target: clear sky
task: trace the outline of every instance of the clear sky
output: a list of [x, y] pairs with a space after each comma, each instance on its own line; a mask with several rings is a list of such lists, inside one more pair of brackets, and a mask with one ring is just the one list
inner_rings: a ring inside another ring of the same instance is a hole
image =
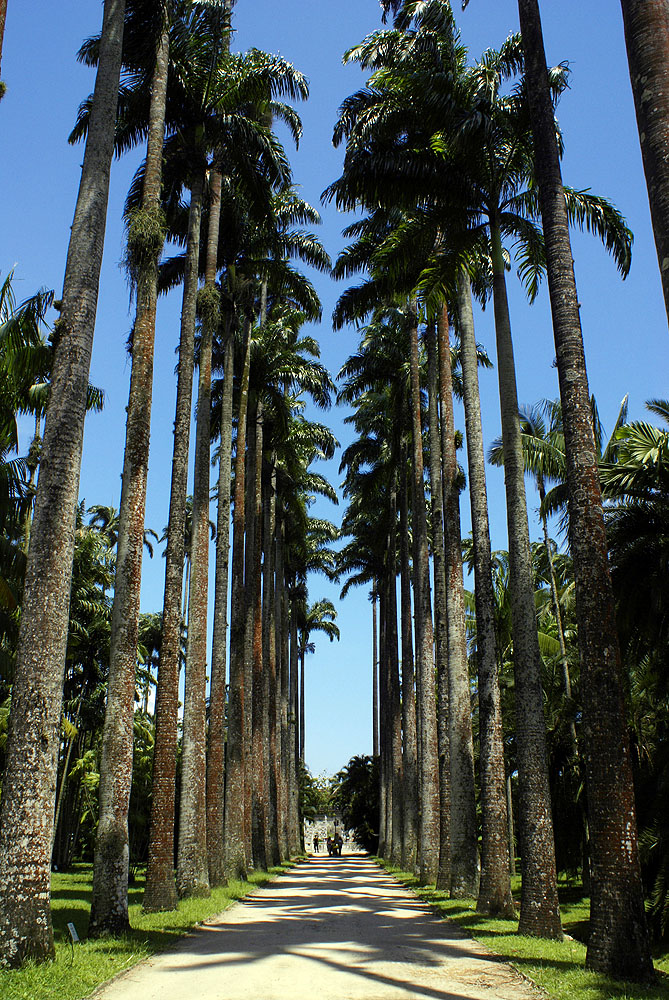
[[[542, 9], [549, 62], [568, 61], [572, 70], [571, 85], [558, 110], [566, 145], [564, 182], [609, 196], [626, 216], [636, 238], [631, 276], [623, 283], [601, 245], [590, 236], [574, 236], [574, 253], [591, 390], [595, 393], [605, 426], [610, 429], [623, 396], [629, 392], [631, 417], [642, 417], [644, 399], [667, 396], [669, 344], [632, 103], [619, 6], [609, 0], [543, 0]], [[2, 220], [0, 228], [0, 274], [14, 267], [17, 297], [24, 298], [42, 286], [61, 291], [65, 257], [83, 150], [66, 143], [79, 101], [92, 90], [92, 73], [74, 61], [81, 39], [100, 30], [102, 4], [75, 0], [23, 2], [9, 0], [2, 68], [8, 91], [0, 106]], [[318, 206], [321, 191], [340, 173], [342, 152], [331, 147], [332, 130], [341, 101], [364, 82], [357, 68], [341, 66], [342, 52], [381, 25], [377, 0], [322, 0], [312, 4], [290, 0], [238, 0], [234, 15], [235, 50], [255, 47], [283, 54], [309, 77], [312, 99], [301, 108], [305, 134], [298, 153], [292, 155], [295, 179], [308, 201]], [[335, 772], [354, 754], [371, 752], [371, 608], [362, 590], [338, 603], [338, 589], [315, 577], [309, 586], [312, 600], [328, 595], [338, 604], [342, 641], [331, 645], [322, 637], [308, 662], [306, 761], [314, 774]], [[119, 504], [129, 368], [124, 346], [132, 321], [127, 284], [119, 265], [123, 253], [122, 204], [137, 157], [114, 164], [91, 381], [106, 390], [105, 412], [88, 417], [80, 494], [88, 503]], [[147, 525], [161, 533], [167, 517], [175, 388], [173, 375], [178, 334], [179, 296], [173, 295], [159, 305]], [[529, 309], [512, 271], [509, 282], [520, 401], [527, 404], [558, 394], [547, 293]], [[455, 11], [464, 40], [473, 59], [518, 28], [514, 0], [472, 0], [466, 12]], [[334, 374], [358, 344], [355, 330], [333, 333], [329, 319], [340, 288], [324, 277], [315, 277], [325, 314], [317, 333], [324, 361]], [[488, 468], [493, 547], [506, 548], [503, 476], [499, 470]], [[147, 612], [161, 609], [165, 566], [159, 554], [144, 563], [141, 607]], [[500, 431], [495, 370], [481, 373], [484, 434], [487, 445]], [[328, 206], [319, 233], [333, 259], [342, 245], [340, 232], [347, 219]], [[492, 309], [477, 315], [477, 337], [494, 359]], [[349, 439], [341, 411], [327, 417], [343, 444]], [[463, 531], [469, 530], [468, 497], [462, 494]], [[339, 456], [323, 470], [337, 483]], [[537, 499], [529, 490], [530, 520], [536, 524]], [[337, 520], [341, 513], [324, 507], [318, 512]]]

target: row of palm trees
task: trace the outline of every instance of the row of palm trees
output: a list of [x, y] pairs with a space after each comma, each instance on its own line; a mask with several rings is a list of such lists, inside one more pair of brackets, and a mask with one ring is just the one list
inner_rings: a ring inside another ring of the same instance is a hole
[[[128, 926], [129, 811], [133, 758], [140, 591], [150, 427], [157, 294], [183, 284], [173, 463], [155, 721], [155, 744], [145, 909], [174, 908], [178, 897], [208, 893], [211, 886], [295, 854], [301, 842], [298, 823], [299, 699], [298, 666], [316, 620], [309, 618], [306, 578], [309, 571], [332, 572], [334, 526], [308, 513], [315, 494], [337, 500], [331, 485], [310, 466], [332, 455], [337, 442], [328, 428], [304, 415], [305, 400], [327, 409], [334, 385], [319, 360], [318, 344], [300, 328], [320, 315], [319, 297], [292, 260], [328, 270], [330, 259], [309, 228], [319, 217], [292, 189], [290, 165], [272, 125], [281, 119], [298, 142], [301, 130], [299, 115], [281, 99], [302, 100], [309, 94], [305, 78], [283, 59], [254, 50], [245, 55], [230, 54], [230, 0], [108, 2], [101, 35], [84, 43], [79, 57], [97, 66], [96, 91], [81, 106], [71, 140], [86, 138], [86, 150], [79, 204], [86, 217], [75, 223], [50, 376], [49, 403], [15, 665], [2, 806], [1, 953], [6, 965], [54, 954], [48, 890], [73, 544], [68, 525], [77, 488], [82, 434], [75, 383], [88, 368], [111, 155], [146, 141], [146, 154], [126, 199], [127, 269], [135, 294], [136, 316], [128, 346], [132, 361], [121, 500], [117, 527], [106, 707], [99, 762], [99, 814], [96, 834], [90, 934], [120, 933]], [[206, 650], [211, 444], [218, 441], [217, 519], [213, 651]], [[182, 598], [191, 400], [196, 364], [198, 379], [186, 624], [183, 620]], [[175, 795], [180, 665], [184, 624], [186, 632], [180, 810], [174, 875]], [[76, 258], [88, 291], [72, 292], [69, 279]], [[166, 240], [183, 251], [161, 261]], [[67, 455], [68, 485], [54, 469]], [[207, 663], [211, 661], [211, 688], [207, 699]], [[333, 621], [327, 608], [316, 619]]]
[[[309, 643], [304, 579], [309, 568], [332, 569], [333, 526], [309, 517], [309, 497], [332, 489], [309, 468], [314, 458], [333, 454], [332, 434], [302, 415], [304, 395], [325, 406], [333, 388], [300, 324], [320, 311], [312, 286], [287, 262], [291, 256], [327, 268], [319, 241], [295, 227], [312, 224], [316, 214], [291, 191], [289, 164], [271, 126], [279, 118], [299, 137], [299, 117], [281, 98], [305, 98], [307, 82], [285, 61], [257, 52], [235, 57], [228, 52], [232, 0], [105, 0], [102, 33], [84, 45], [81, 57], [97, 66], [95, 92], [82, 107], [73, 135], [87, 143], [50, 366], [49, 405], [24, 584], [0, 817], [0, 950], [6, 963], [50, 956], [49, 870], [83, 427], [112, 154], [147, 138], [147, 153], [127, 201], [128, 269], [137, 301], [117, 556], [91, 927], [98, 934], [127, 927], [128, 815], [156, 300], [159, 291], [184, 282], [175, 438], [157, 705], [153, 810], [146, 906], [158, 908], [297, 849], [298, 659]], [[342, 276], [367, 268], [369, 280], [342, 296], [335, 322], [366, 321], [362, 349], [343, 371], [360, 441], [345, 456], [348, 536], [340, 565], [374, 587], [380, 622], [383, 850], [459, 895], [475, 891], [477, 871], [472, 747], [452, 397], [451, 325], [459, 336], [473, 522], [483, 827], [480, 907], [491, 912], [510, 911], [499, 698], [471, 291], [494, 302], [508, 514], [523, 890], [520, 927], [524, 932], [560, 936], [541, 701], [540, 664], [506, 278], [510, 238], [522, 280], [533, 296], [546, 269], [553, 307], [581, 659], [593, 896], [589, 966], [643, 980], [651, 975], [636, 851], [636, 834], [597, 461], [569, 245], [569, 223], [585, 224], [602, 238], [624, 275], [629, 265], [629, 232], [609, 203], [562, 187], [554, 104], [565, 83], [564, 69], [547, 72], [537, 0], [519, 0], [522, 35], [471, 68], [444, 0], [392, 2], [396, 31], [375, 34], [349, 55], [374, 73], [369, 87], [345, 102], [334, 140], [348, 143], [344, 174], [326, 193], [342, 206], [366, 210], [335, 270]], [[183, 731], [183, 775], [176, 883], [173, 870], [174, 780], [190, 402], [197, 355], [199, 379]], [[216, 586], [207, 751], [205, 695], [209, 466], [211, 436], [220, 441]], [[229, 564], [232, 572], [225, 788], [221, 786]], [[628, 40], [641, 37], [634, 2], [623, 2]], [[166, 237], [185, 252], [160, 263]], [[421, 347], [427, 363], [427, 414], [423, 414]], [[434, 554], [435, 608], [431, 599], [430, 550]]]
[[[531, 299], [546, 271], [553, 305], [580, 652], [592, 886], [591, 932], [587, 963], [592, 968], [640, 979], [652, 976], [637, 850], [632, 783], [613, 599], [609, 576], [596, 451], [569, 245], [569, 225], [585, 226], [602, 239], [624, 277], [629, 267], [631, 237], [620, 215], [605, 199], [563, 187], [558, 166], [562, 141], [553, 110], [566, 81], [566, 68], [546, 69], [537, 3], [520, 2], [522, 33], [469, 67], [448, 2], [428, 0], [395, 4], [395, 29], [374, 33], [346, 55], [373, 72], [366, 87], [343, 103], [334, 142], [347, 142], [343, 176], [325, 191], [340, 207], [368, 212], [347, 231], [354, 239], [335, 265], [340, 277], [367, 269], [368, 279], [342, 295], [334, 321], [369, 320], [361, 350], [345, 369], [360, 443], [344, 455], [351, 504], [343, 522], [354, 540], [347, 549], [351, 568], [359, 573], [362, 546], [369, 558], [364, 570], [379, 596], [382, 729], [382, 846], [389, 856], [410, 863], [414, 841], [420, 877], [448, 885], [453, 895], [472, 891], [476, 858], [469, 694], [463, 636], [463, 606], [448, 330], [452, 322], [459, 336], [472, 505], [481, 735], [482, 856], [479, 907], [494, 912], [511, 912], [504, 781], [487, 520], [471, 295], [493, 299], [507, 505], [515, 698], [515, 739], [519, 784], [518, 823], [522, 878], [520, 932], [561, 938], [532, 563], [506, 274], [512, 258]], [[413, 695], [408, 594], [409, 573], [404, 540], [407, 516], [397, 503], [412, 508], [416, 722], [409, 717]], [[379, 344], [411, 364], [403, 376], [379, 368]], [[398, 561], [404, 597], [400, 686], [395, 589]], [[428, 419], [421, 420], [420, 339], [427, 355]], [[359, 514], [373, 491], [386, 520], [369, 526]], [[397, 802], [418, 800], [416, 834], [408, 833]], [[434, 610], [430, 600], [429, 546], [434, 553]], [[429, 518], [423, 487], [423, 465], [428, 466]], [[630, 947], [617, 948], [622, 934]]]

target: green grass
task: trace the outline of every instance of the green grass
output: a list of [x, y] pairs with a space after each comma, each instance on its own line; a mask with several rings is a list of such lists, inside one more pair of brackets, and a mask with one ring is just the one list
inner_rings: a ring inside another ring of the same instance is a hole
[[[552, 1000], [669, 1000], [669, 955], [665, 950], [654, 955], [657, 980], [656, 986], [648, 987], [619, 982], [585, 970], [584, 966], [589, 915], [589, 900], [583, 896], [581, 888], [573, 883], [562, 883], [559, 888], [563, 927], [568, 937], [562, 942], [519, 936], [516, 932], [517, 922], [490, 918], [476, 912], [474, 900], [452, 900], [432, 886], [420, 886], [414, 875], [400, 871], [377, 859], [388, 871], [446, 918], [459, 925], [467, 935], [484, 944], [492, 952], [506, 960], [545, 991]], [[513, 884], [514, 895], [519, 895], [519, 878]]]
[[[71, 873], [53, 875], [52, 904], [57, 960], [46, 964], [28, 963], [18, 971], [0, 971], [0, 998], [10, 1000], [83, 1000], [98, 986], [151, 954], [164, 950], [199, 923], [215, 915], [291, 865], [252, 874], [248, 882], [237, 882], [213, 891], [208, 899], [183, 900], [177, 911], [145, 914], [140, 910], [144, 883], [141, 876], [129, 891], [132, 932], [120, 939], [85, 940], [91, 892], [91, 867], [81, 865]], [[573, 882], [559, 886], [564, 930], [572, 937], [560, 942], [518, 936], [514, 921], [494, 920], [476, 913], [474, 900], [451, 900], [431, 886], [421, 887], [414, 876], [385, 865], [388, 871], [473, 938], [484, 943], [489, 950], [508, 961], [555, 1000], [669, 1000], [669, 955], [665, 950], [654, 955], [659, 980], [653, 988], [617, 982], [584, 970], [585, 946], [589, 916], [589, 901]], [[67, 923], [72, 921], [83, 940], [71, 949]]]
[[[129, 912], [132, 931], [119, 939], [86, 940], [85, 935], [90, 907], [92, 866], [80, 865], [71, 873], [52, 875], [52, 909], [56, 950], [56, 959], [53, 963], [37, 964], [30, 961], [17, 971], [0, 971], [0, 997], [5, 1000], [82, 1000], [101, 984], [150, 955], [165, 949], [199, 923], [223, 911], [233, 903], [269, 881], [277, 874], [290, 868], [289, 864], [269, 871], [252, 873], [247, 882], [234, 882], [223, 888], [213, 890], [209, 898], [182, 900], [177, 910], [146, 914], [141, 909], [144, 882], [142, 874], [129, 889]], [[69, 942], [67, 922], [73, 922], [82, 940], [72, 948]]]

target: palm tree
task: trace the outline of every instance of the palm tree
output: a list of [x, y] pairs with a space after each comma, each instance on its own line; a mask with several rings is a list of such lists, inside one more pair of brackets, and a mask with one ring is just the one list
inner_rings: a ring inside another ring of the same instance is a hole
[[[446, 540], [445, 557], [449, 654], [449, 739], [451, 750], [451, 806], [453, 814], [451, 836], [452, 849], [450, 889], [452, 897], [476, 895], [478, 885], [478, 860], [470, 690], [466, 640], [459, 501], [460, 485], [460, 471], [456, 456], [456, 436], [453, 405], [453, 381], [448, 309], [444, 304], [437, 317], [437, 356], [439, 371], [439, 399], [441, 418], [441, 460], [444, 484], [442, 502], [444, 532]], [[437, 387], [435, 383], [433, 390], [435, 397]], [[433, 377], [436, 384], [436, 371]]]
[[[434, 566], [434, 586], [435, 636], [438, 710], [437, 715], [437, 734], [439, 762], [440, 827], [439, 864], [436, 880], [437, 888], [448, 889], [453, 875], [452, 854], [457, 856], [457, 882], [461, 886], [465, 874], [462, 863], [465, 859], [462, 833], [466, 827], [472, 811], [466, 808], [458, 813], [452, 807], [452, 779], [462, 758], [455, 745], [451, 746], [449, 727], [453, 723], [454, 707], [451, 697], [453, 685], [449, 683], [455, 673], [451, 668], [455, 660], [454, 651], [461, 652], [456, 633], [449, 635], [447, 580], [451, 576], [446, 566], [446, 551], [444, 537], [450, 526], [445, 524], [442, 476], [448, 479], [445, 489], [450, 490], [450, 475], [442, 467], [443, 457], [440, 439], [438, 392], [438, 348], [436, 324], [433, 320], [428, 322], [426, 335], [428, 362], [428, 420], [430, 451], [429, 476], [430, 480], [432, 543]], [[473, 748], [471, 762], [471, 788], [473, 805]], [[462, 742], [465, 753], [469, 749], [466, 737]], [[476, 858], [472, 869], [476, 878]]]
[[105, 225], [121, 57], [125, 0], [105, 0], [100, 56], [80, 187], [69, 244], [43, 447], [43, 457], [30, 543], [8, 737], [0, 819], [0, 951], [6, 964], [18, 965], [29, 957], [41, 960], [53, 957], [53, 936], [49, 905], [54, 780], [74, 543], [74, 516], [77, 500], [90, 362]]
[[411, 404], [412, 422], [412, 485], [414, 540], [414, 585], [416, 628], [417, 694], [417, 709], [419, 744], [419, 779], [420, 801], [419, 848], [419, 879], [423, 885], [436, 880], [438, 866], [439, 816], [437, 805], [439, 798], [439, 787], [435, 687], [433, 664], [433, 629], [430, 592], [427, 527], [425, 505], [424, 486], [417, 316], [410, 321]]
[[612, 565], [612, 577], [617, 604], [619, 632], [626, 662], [640, 663], [646, 658], [655, 659], [666, 646], [666, 612], [663, 599], [664, 553], [666, 546], [666, 502], [669, 462], [669, 431], [666, 426], [669, 415], [669, 405], [666, 400], [650, 400], [645, 404], [650, 411], [661, 418], [665, 426], [657, 427], [646, 421], [635, 421], [620, 428], [617, 432], [613, 459], [600, 466], [603, 491], [608, 500], [606, 511], [607, 534]]
[[217, 498], [216, 558], [211, 671], [209, 742], [207, 757], [207, 836], [210, 885], [218, 885], [225, 879], [224, 809], [225, 801], [224, 740], [226, 685], [231, 492], [232, 421], [233, 417], [233, 337], [229, 321], [223, 349], [223, 390], [220, 417], [220, 438]]
[[244, 341], [243, 364], [240, 382], [234, 479], [234, 505], [232, 555], [230, 655], [230, 688], [228, 714], [228, 738], [226, 762], [225, 809], [225, 847], [226, 873], [228, 878], [244, 878], [247, 870], [245, 826], [245, 760], [244, 725], [245, 703], [251, 693], [246, 690], [244, 666], [244, 551], [246, 435], [251, 348], [251, 322], [247, 321]]
[[132, 768], [132, 743], [126, 735], [132, 732], [133, 696], [129, 679], [137, 638], [141, 576], [142, 536], [148, 467], [154, 342], [159, 258], [165, 239], [165, 218], [160, 204], [169, 56], [169, 28], [167, 10], [158, 22], [147, 131], [148, 137], [140, 206], [128, 214], [128, 267], [137, 289], [137, 311], [132, 340], [132, 363], [119, 527], [119, 550], [113, 612], [109, 690], [100, 771], [100, 817], [97, 836], [91, 916], [91, 928], [94, 935], [123, 931], [127, 926], [127, 875], [119, 862], [126, 833]]
[[[273, 857], [280, 850], [273, 838], [276, 825], [266, 814], [276, 780], [262, 767], [268, 755], [266, 747], [271, 737], [269, 704], [273, 697], [262, 670], [267, 661], [269, 634], [262, 624], [262, 591], [257, 589], [261, 579], [263, 459], [273, 468], [273, 456], [290, 421], [293, 393], [303, 391], [311, 395], [318, 405], [327, 406], [332, 385], [327, 373], [315, 359], [320, 351], [313, 338], [298, 335], [305, 318], [316, 319], [321, 307], [312, 285], [290, 265], [288, 257], [299, 257], [322, 270], [330, 267], [329, 258], [315, 237], [292, 227], [295, 222], [319, 220], [316, 212], [288, 188], [278, 193], [264, 221], [248, 226], [247, 242], [228, 257], [227, 289], [234, 292], [243, 274], [254, 301], [246, 307], [254, 311], [259, 308], [261, 323], [251, 340], [249, 358], [249, 401], [246, 432], [249, 441], [248, 484], [245, 501], [249, 514], [239, 525], [244, 532], [247, 552], [244, 585], [249, 600], [244, 603], [244, 652], [236, 650], [242, 634], [231, 636], [231, 657], [243, 656], [246, 675], [244, 679], [244, 725], [249, 728], [245, 746], [254, 734], [255, 764], [244, 769], [246, 831], [248, 826], [249, 795], [256, 797], [255, 851], [262, 854], [266, 846]], [[254, 275], [261, 275], [259, 305], [255, 293], [258, 287]], [[235, 742], [229, 736], [228, 751]], [[238, 450], [241, 438], [238, 419]], [[250, 666], [255, 666], [255, 681]]]
[[340, 630], [336, 624], [337, 612], [332, 602], [328, 599], [321, 599], [308, 607], [299, 628], [300, 682], [300, 732], [299, 759], [304, 763], [305, 739], [305, 659], [306, 653], [315, 653], [315, 645], [311, 640], [311, 633], [320, 632], [327, 636], [331, 642], [340, 639]]
[[330, 432], [319, 424], [311, 425], [296, 413], [283, 437], [283, 447], [277, 451], [277, 522], [279, 529], [277, 552], [277, 595], [283, 607], [277, 606], [280, 635], [277, 639], [277, 648], [280, 652], [280, 707], [281, 755], [283, 776], [279, 820], [288, 850], [291, 855], [300, 848], [298, 788], [299, 758], [299, 715], [298, 692], [299, 645], [298, 634], [300, 608], [305, 598], [308, 571], [318, 571], [330, 576], [334, 568], [334, 555], [327, 546], [338, 534], [330, 522], [308, 517], [308, 506], [314, 493], [325, 496], [337, 503], [336, 493], [328, 481], [308, 468], [315, 457], [332, 457], [337, 443]]
[[[186, 258], [176, 258], [165, 266], [163, 279], [166, 286], [176, 281], [186, 268], [177, 404], [177, 422], [166, 574], [166, 610], [163, 619], [171, 641], [163, 641], [165, 664], [164, 675], [169, 684], [166, 746], [163, 754], [161, 737], [157, 741], [160, 757], [166, 768], [166, 778], [159, 783], [166, 797], [166, 806], [155, 812], [160, 829], [160, 887], [172, 881], [169, 840], [173, 826], [174, 757], [180, 616], [180, 583], [183, 560], [180, 545], [186, 486], [190, 395], [197, 284], [200, 217], [204, 187], [204, 168], [209, 144], [226, 149], [226, 165], [245, 191], [268, 187], [265, 179], [258, 183], [258, 163], [274, 185], [286, 181], [288, 168], [283, 151], [263, 125], [258, 124], [257, 101], [276, 91], [294, 93], [300, 89], [300, 76], [282, 60], [255, 51], [247, 58], [228, 55], [215, 13], [193, 34], [203, 43], [207, 38], [221, 65], [214, 74], [204, 73], [205, 93], [198, 92], [198, 81], [204, 82], [195, 64], [185, 76], [186, 94], [180, 98], [204, 124], [201, 132], [186, 133], [194, 142], [187, 152], [192, 165], [188, 239]], [[174, 183], [176, 190], [183, 184], [178, 139], [181, 133], [177, 124], [172, 146], [176, 170]], [[291, 109], [271, 101], [271, 106], [294, 126], [294, 116]], [[229, 5], [223, 4], [222, 21], [229, 17]], [[174, 890], [155, 888], [159, 895], [167, 891], [174, 901]], [[217, 795], [210, 781], [210, 802]], [[152, 888], [147, 904], [154, 908]], [[217, 865], [215, 879], [221, 880], [220, 865]], [[196, 828], [201, 832], [205, 828], [202, 821]], [[204, 405], [199, 411], [203, 416], [208, 408]], [[213, 232], [210, 243], [217, 244]], [[200, 673], [204, 662], [200, 655]]]
[[[589, 393], [566, 209], [548, 80], [538, 0], [518, 0], [525, 59], [546, 252], [547, 267], [565, 435], [570, 519], [570, 540], [575, 572], [585, 731], [588, 745], [587, 772], [592, 867], [591, 930], [586, 963], [590, 968], [632, 979], [647, 980], [653, 976], [645, 919], [638, 857], [631, 769], [621, 688], [620, 663], [592, 425], [589, 415]], [[627, 944], [623, 950], [617, 944], [623, 939]]]
[[665, 152], [669, 133], [669, 70], [667, 66], [666, 40], [669, 33], [669, 8], [665, 2], [648, 4], [640, 0], [621, 0], [627, 55], [650, 208], [666, 311], [669, 319], [669, 276], [666, 264], [669, 257], [669, 172], [667, 168]]
[[[393, 805], [407, 807], [407, 800], [403, 801], [403, 787], [397, 785], [398, 764], [404, 762], [396, 744], [396, 722], [395, 699], [390, 697], [388, 655], [392, 656], [392, 674], [395, 670], [392, 643], [387, 643], [388, 631], [394, 637], [396, 625], [390, 621], [395, 610], [390, 603], [390, 584], [394, 577], [390, 547], [393, 541], [391, 496], [387, 485], [392, 476], [386, 440], [393, 437], [388, 412], [389, 392], [363, 392], [354, 402], [356, 412], [349, 422], [354, 422], [360, 438], [343, 453], [340, 471], [347, 470], [343, 491], [349, 502], [342, 521], [341, 535], [350, 539], [339, 552], [337, 562], [338, 575], [349, 576], [340, 595], [345, 597], [351, 586], [374, 583], [374, 594], [378, 594], [378, 641], [373, 644], [378, 650], [379, 682], [379, 733], [378, 750], [380, 783], [377, 850], [384, 856], [397, 852], [397, 846], [404, 847], [404, 828], [396, 826], [397, 814], [393, 815]], [[351, 394], [354, 380], [350, 378], [339, 397]], [[356, 359], [350, 358], [345, 368], [352, 369]], [[416, 803], [416, 786], [409, 801]], [[370, 465], [370, 471], [361, 471], [361, 465]], [[373, 614], [375, 634], [377, 615]], [[410, 700], [405, 688], [404, 701]]]
[[[99, 531], [106, 539], [107, 543], [111, 549], [115, 549], [118, 543], [119, 513], [117, 509], [110, 505], [95, 504], [88, 508], [89, 520], [89, 525]], [[153, 541], [159, 541], [159, 537], [155, 530], [146, 527], [143, 532], [143, 544], [152, 559], [153, 553]]]
[[[201, 322], [193, 500], [193, 518], [189, 588], [182, 750], [182, 784], [177, 863], [177, 892], [180, 897], [209, 895], [209, 869], [207, 855], [206, 790], [206, 666], [209, 548], [211, 386], [213, 338], [219, 322], [219, 294], [216, 284], [222, 177], [214, 164], [209, 179], [209, 221], [205, 268], [205, 283], [198, 300]], [[220, 715], [221, 707], [215, 697], [214, 710]], [[220, 684], [218, 677], [213, 694], [218, 695]], [[225, 876], [217, 872], [217, 882]]]
[[[355, 415], [347, 419], [355, 425], [360, 438], [343, 453], [341, 469], [348, 469], [343, 493], [350, 498], [341, 531], [353, 537], [340, 556], [340, 570], [352, 573], [342, 592], [343, 596], [351, 585], [373, 582], [379, 595], [380, 669], [380, 710], [381, 804], [379, 849], [386, 856], [397, 855], [406, 869], [416, 867], [419, 803], [418, 788], [416, 706], [410, 593], [408, 476], [409, 395], [408, 332], [402, 311], [391, 307], [376, 309], [371, 322], [362, 328], [359, 352], [348, 359], [339, 375], [346, 378], [338, 398], [355, 406]], [[393, 596], [398, 554], [401, 585], [402, 678], [400, 707], [396, 698], [400, 683], [395, 678], [397, 613]], [[351, 310], [359, 308], [351, 292], [342, 295], [334, 315], [337, 326]], [[335, 272], [346, 271], [348, 254], [341, 254]], [[395, 524], [399, 510], [399, 547]], [[383, 668], [387, 660], [391, 670]]]
[[193, 373], [193, 362], [198, 276], [198, 252], [200, 236], [202, 177], [195, 173], [188, 220], [187, 259], [183, 291], [177, 373], [177, 393], [167, 542], [161, 642], [161, 660], [156, 701], [156, 724], [151, 815], [146, 883], [143, 906], [147, 912], [177, 908], [177, 896], [174, 875], [174, 830], [179, 671], [182, 633], [182, 600], [184, 565], [187, 479]]
[[[34, 435], [25, 459], [15, 459], [4, 464], [2, 514], [21, 527], [22, 539], [21, 544], [24, 554], [28, 549], [35, 484], [41, 448], [42, 422], [48, 400], [53, 348], [44, 337], [43, 328], [46, 313], [53, 302], [53, 292], [41, 291], [20, 304], [16, 303], [12, 288], [13, 272], [9, 272], [0, 289], [0, 431], [3, 452], [6, 456], [19, 450], [19, 435], [17, 419], [20, 413], [34, 416]], [[101, 391], [88, 386], [88, 408], [101, 409], [103, 397]]]
[[482, 809], [481, 874], [477, 909], [493, 915], [516, 916], [509, 876], [509, 845], [507, 841], [508, 818], [504, 778], [504, 757], [495, 620], [491, 549], [474, 323], [469, 276], [463, 268], [457, 277], [457, 295], [463, 394], [464, 399], [470, 500], [473, 541], [477, 630], [476, 656], [479, 688], [481, 805]]
[[[565, 699], [570, 703], [572, 695], [567, 651], [558, 592], [545, 506], [546, 496], [546, 479], [560, 477], [564, 470], [561, 429], [556, 428], [554, 418], [551, 422], [551, 428], [547, 429], [540, 407], [521, 407], [519, 414], [521, 425], [521, 438], [525, 470], [533, 472], [540, 501], [539, 514], [542, 526], [550, 579], [551, 596], [560, 645]], [[503, 465], [503, 448], [501, 440], [497, 439], [490, 447], [488, 455], [492, 464]], [[571, 718], [570, 729], [573, 756], [577, 751], [575, 721]], [[553, 418], [557, 415], [556, 408], [549, 405]]]
[[[541, 234], [533, 221], [539, 210], [531, 189], [522, 191], [532, 174], [532, 155], [524, 90], [520, 88], [506, 98], [499, 97], [500, 78], [515, 72], [523, 58], [517, 39], [509, 39], [500, 53], [486, 53], [479, 67], [464, 76], [465, 88], [448, 102], [432, 104], [425, 112], [430, 116], [439, 105], [434, 126], [441, 138], [444, 158], [464, 156], [447, 189], [451, 192], [468, 176], [461, 194], [468, 200], [467, 183], [473, 182], [477, 201], [457, 224], [447, 205], [439, 210], [434, 177], [444, 178], [429, 158], [422, 167], [418, 156], [411, 171], [406, 171], [407, 137], [406, 116], [416, 113], [411, 106], [405, 113], [400, 149], [380, 160], [378, 173], [371, 174], [365, 141], [376, 118], [366, 110], [382, 99], [386, 87], [394, 98], [393, 113], [399, 114], [396, 97], [405, 89], [407, 73], [414, 71], [406, 49], [399, 50], [403, 85], [393, 91], [387, 74], [380, 79], [376, 94], [359, 96], [345, 112], [344, 127], [350, 129], [355, 113], [360, 113], [363, 126], [352, 153], [347, 197], [360, 200], [373, 191], [376, 200], [388, 169], [410, 173], [415, 196], [417, 171], [425, 169], [423, 197], [436, 200], [442, 225], [452, 241], [466, 232], [466, 248], [470, 258], [478, 235], [486, 237], [478, 252], [491, 256], [493, 278], [503, 432], [506, 439], [508, 506], [517, 623], [516, 650], [518, 704], [532, 714], [526, 717], [530, 727], [523, 737], [521, 710], [521, 745], [528, 750], [521, 772], [533, 785], [533, 793], [520, 797], [524, 808], [544, 796], [536, 818], [528, 817], [522, 828], [544, 830], [547, 836], [542, 850], [529, 857], [538, 844], [536, 836], [528, 839], [523, 854], [527, 864], [521, 922], [524, 931], [531, 922], [538, 933], [560, 934], [554, 873], [544, 867], [550, 856], [550, 832], [544, 821], [549, 816], [547, 779], [537, 769], [535, 733], [541, 730], [541, 702], [539, 682], [539, 651], [536, 642], [526, 510], [515, 398], [515, 379], [505, 283], [502, 232], [513, 233], [521, 242], [520, 271], [533, 295], [541, 272]], [[620, 216], [606, 202], [571, 191], [566, 200], [572, 218], [593, 228], [611, 248], [623, 273], [629, 265], [629, 234]], [[417, 10], [431, 29], [440, 19], [450, 31], [452, 20], [447, 3], [426, 5], [405, 4], [397, 22], [406, 27]], [[379, 66], [386, 51], [371, 39], [352, 54]], [[404, 243], [415, 241], [417, 232], [424, 229], [425, 211], [405, 225]], [[562, 85], [559, 71], [552, 79], [554, 94]], [[516, 448], [515, 463], [509, 455], [513, 440]], [[531, 890], [530, 868], [538, 879]], [[488, 152], [475, 166], [482, 148]], [[530, 895], [537, 899], [537, 908], [531, 906]], [[421, 128], [426, 129], [426, 116], [421, 117]], [[424, 68], [418, 80], [428, 79]], [[454, 116], [454, 100], [461, 113]], [[546, 884], [554, 885], [548, 898]], [[542, 927], [539, 914], [547, 916]], [[363, 154], [355, 160], [355, 148]]]

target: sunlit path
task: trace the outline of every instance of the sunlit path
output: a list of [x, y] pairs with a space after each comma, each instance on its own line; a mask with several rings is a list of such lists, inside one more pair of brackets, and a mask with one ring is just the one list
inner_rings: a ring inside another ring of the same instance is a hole
[[336, 1000], [483, 1000], [536, 1000], [538, 994], [510, 966], [488, 957], [480, 945], [460, 936], [457, 929], [434, 916], [423, 904], [364, 856], [345, 856], [341, 858], [311, 858], [187, 938], [175, 950], [145, 961], [95, 995], [106, 1000], [181, 1000], [185, 997], [201, 1000]]

